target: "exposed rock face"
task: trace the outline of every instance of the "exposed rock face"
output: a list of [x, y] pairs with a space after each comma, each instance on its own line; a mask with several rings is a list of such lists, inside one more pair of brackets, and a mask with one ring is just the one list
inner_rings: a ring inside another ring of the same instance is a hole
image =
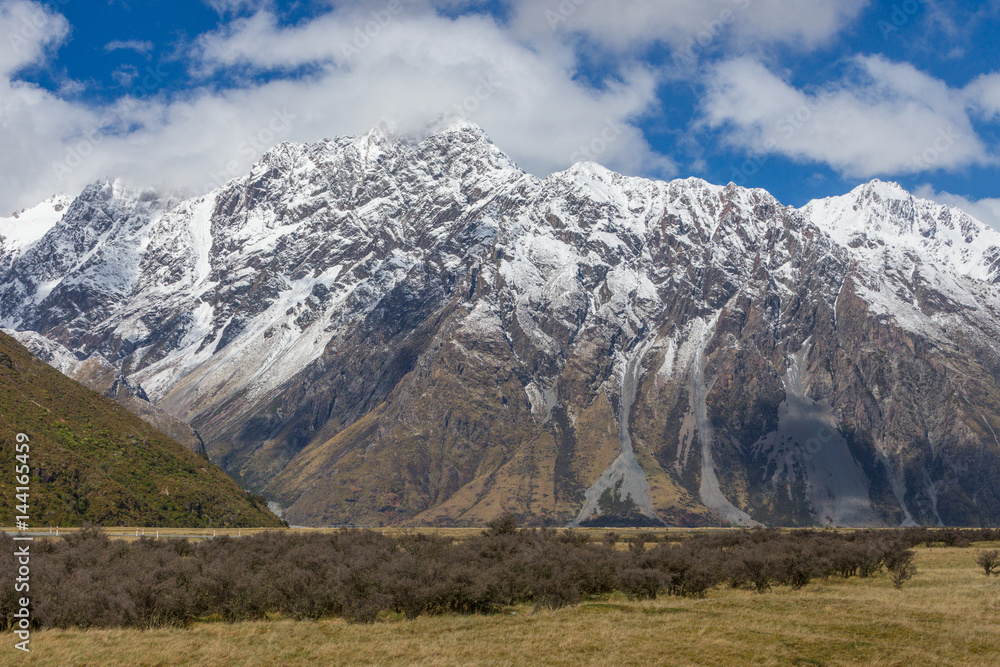
[[57, 340], [82, 360], [100, 354], [163, 410], [193, 426], [204, 439], [209, 456], [244, 484], [281, 504], [292, 524], [478, 523], [509, 509], [538, 524], [863, 524], [1000, 524], [1000, 353], [1000, 235], [959, 211], [916, 199], [892, 184], [872, 182], [842, 197], [788, 209], [764, 191], [714, 186], [696, 179], [662, 182], [624, 177], [589, 163], [540, 180], [519, 170], [478, 128], [461, 123], [420, 140], [371, 135], [305, 145], [282, 144], [261, 158], [250, 174], [205, 197], [181, 202], [104, 183], [86, 190], [42, 238], [6, 251], [0, 283], [2, 325]]

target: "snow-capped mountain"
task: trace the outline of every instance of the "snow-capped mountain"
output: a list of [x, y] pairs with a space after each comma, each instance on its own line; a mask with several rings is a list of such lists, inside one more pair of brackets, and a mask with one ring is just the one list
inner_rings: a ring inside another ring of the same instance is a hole
[[37, 241], [61, 219], [66, 208], [73, 200], [67, 195], [57, 195], [34, 207], [13, 213], [10, 218], [0, 218], [0, 260], [8, 263], [20, 254], [24, 249]]
[[1000, 520], [1000, 346], [1000, 234], [960, 211], [913, 197], [894, 184], [875, 181], [842, 196], [789, 209], [764, 191], [712, 185], [696, 179], [661, 182], [625, 177], [588, 162], [541, 180], [522, 171], [474, 125], [459, 123], [419, 140], [378, 132], [308, 145], [282, 144], [262, 156], [248, 174], [205, 196], [186, 200], [106, 182], [94, 184], [73, 200], [43, 203], [27, 226], [0, 221], [0, 327], [44, 336], [82, 360], [100, 357], [161, 409], [193, 425], [211, 457], [244, 484], [282, 504], [291, 523], [475, 523], [509, 509], [536, 523], [997, 524]]

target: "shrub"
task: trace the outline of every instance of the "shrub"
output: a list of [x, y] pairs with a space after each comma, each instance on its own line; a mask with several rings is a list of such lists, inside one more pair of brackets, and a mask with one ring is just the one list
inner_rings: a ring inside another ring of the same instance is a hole
[[979, 551], [976, 558], [976, 563], [983, 568], [984, 573], [987, 577], [991, 575], [1000, 573], [1000, 551], [996, 550], [987, 550], [985, 551]]
[[788, 564], [785, 572], [784, 581], [795, 590], [799, 590], [805, 586], [813, 579], [817, 572], [822, 569], [807, 561], [795, 561]]
[[761, 593], [771, 589], [772, 581], [779, 578], [778, 566], [767, 546], [754, 545], [747, 547], [738, 547], [727, 553], [727, 568], [730, 585], [734, 588], [751, 588]]
[[[721, 583], [762, 592], [783, 584], [797, 589], [820, 577], [871, 576], [885, 567], [898, 587], [914, 575], [912, 546], [928, 540], [959, 545], [966, 540], [997, 539], [996, 531], [917, 530], [852, 532], [751, 530], [706, 532], [685, 539], [648, 545], [649, 534], [634, 534], [628, 550], [616, 549], [617, 538], [591, 542], [586, 533], [545, 529], [519, 530], [512, 514], [491, 522], [483, 533], [462, 541], [412, 533], [393, 537], [366, 530], [344, 530], [329, 534], [264, 533], [237, 540], [222, 538], [196, 543], [177, 539], [114, 541], [93, 528], [59, 539], [36, 540], [33, 547], [32, 620], [36, 627], [150, 627], [183, 625], [204, 617], [235, 621], [258, 619], [277, 614], [305, 620], [341, 616], [353, 622], [372, 623], [384, 612], [398, 612], [411, 619], [424, 614], [490, 614], [512, 605], [531, 604], [555, 609], [617, 590], [634, 599], [653, 599], [660, 595], [700, 596]], [[9, 630], [17, 602], [10, 586], [0, 594], [0, 625]], [[987, 574], [1000, 572], [1000, 552], [981, 552], [977, 560]], [[11, 537], [0, 535], [0, 562], [13, 566]]]
[[901, 589], [904, 583], [915, 575], [917, 570], [913, 561], [915, 557], [915, 553], [911, 550], [907, 549], [901, 544], [897, 544], [886, 552], [884, 559], [885, 565], [891, 576], [893, 584], [897, 589]]
[[488, 536], [509, 535], [516, 533], [518, 526], [518, 522], [515, 515], [509, 512], [501, 515], [488, 523], [484, 534]]
[[615, 580], [615, 588], [624, 593], [631, 599], [655, 599], [663, 588], [664, 580], [664, 574], [658, 570], [650, 568], [630, 568], [619, 571]]
[[637, 534], [630, 537], [628, 541], [629, 550], [633, 553], [642, 553], [646, 550], [647, 536], [643, 534]]

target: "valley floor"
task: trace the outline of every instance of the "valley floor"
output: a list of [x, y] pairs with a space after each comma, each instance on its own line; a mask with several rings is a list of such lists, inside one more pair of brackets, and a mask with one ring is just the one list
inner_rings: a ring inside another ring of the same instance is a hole
[[[653, 602], [633, 602], [618, 594], [560, 610], [532, 612], [530, 607], [511, 609], [502, 615], [421, 617], [413, 621], [387, 617], [374, 625], [351, 625], [340, 619], [316, 622], [281, 620], [240, 624], [200, 623], [186, 629], [81, 631], [50, 630], [33, 633], [31, 655], [17, 664], [48, 665], [393, 665], [744, 665], [1000, 665], [1000, 577], [986, 578], [975, 564], [976, 548], [917, 547], [917, 576], [897, 591], [884, 573], [870, 579], [815, 581], [798, 592], [782, 586], [764, 594], [718, 587], [701, 599], [663, 597]], [[6, 663], [14, 649], [10, 645], [3, 650]]]

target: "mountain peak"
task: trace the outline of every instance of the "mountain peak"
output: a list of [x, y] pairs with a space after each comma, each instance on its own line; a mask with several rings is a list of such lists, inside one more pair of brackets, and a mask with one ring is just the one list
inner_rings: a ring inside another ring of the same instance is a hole
[[9, 218], [0, 218], [0, 238], [5, 239], [7, 250], [14, 251], [32, 243], [39, 239], [61, 219], [66, 209], [72, 203], [73, 198], [65, 194], [59, 194], [51, 197], [35, 206], [12, 213]]
[[427, 125], [426, 130], [428, 134], [449, 134], [459, 132], [465, 132], [481, 136], [492, 142], [485, 130], [478, 124], [461, 115], [455, 114], [443, 115]]
[[992, 281], [997, 275], [996, 256], [1000, 243], [1000, 234], [960, 209], [954, 209], [934, 201], [918, 198], [894, 182], [884, 182], [876, 179], [857, 187], [848, 194], [809, 202], [801, 211], [811, 222], [825, 231], [838, 243], [870, 257], [872, 261], [887, 261], [889, 256], [918, 258], [923, 262], [979, 279]]
[[859, 197], [870, 197], [875, 196], [880, 199], [885, 201], [894, 200], [907, 200], [912, 198], [912, 194], [902, 187], [899, 183], [892, 181], [883, 181], [876, 178], [855, 188], [850, 194]]

